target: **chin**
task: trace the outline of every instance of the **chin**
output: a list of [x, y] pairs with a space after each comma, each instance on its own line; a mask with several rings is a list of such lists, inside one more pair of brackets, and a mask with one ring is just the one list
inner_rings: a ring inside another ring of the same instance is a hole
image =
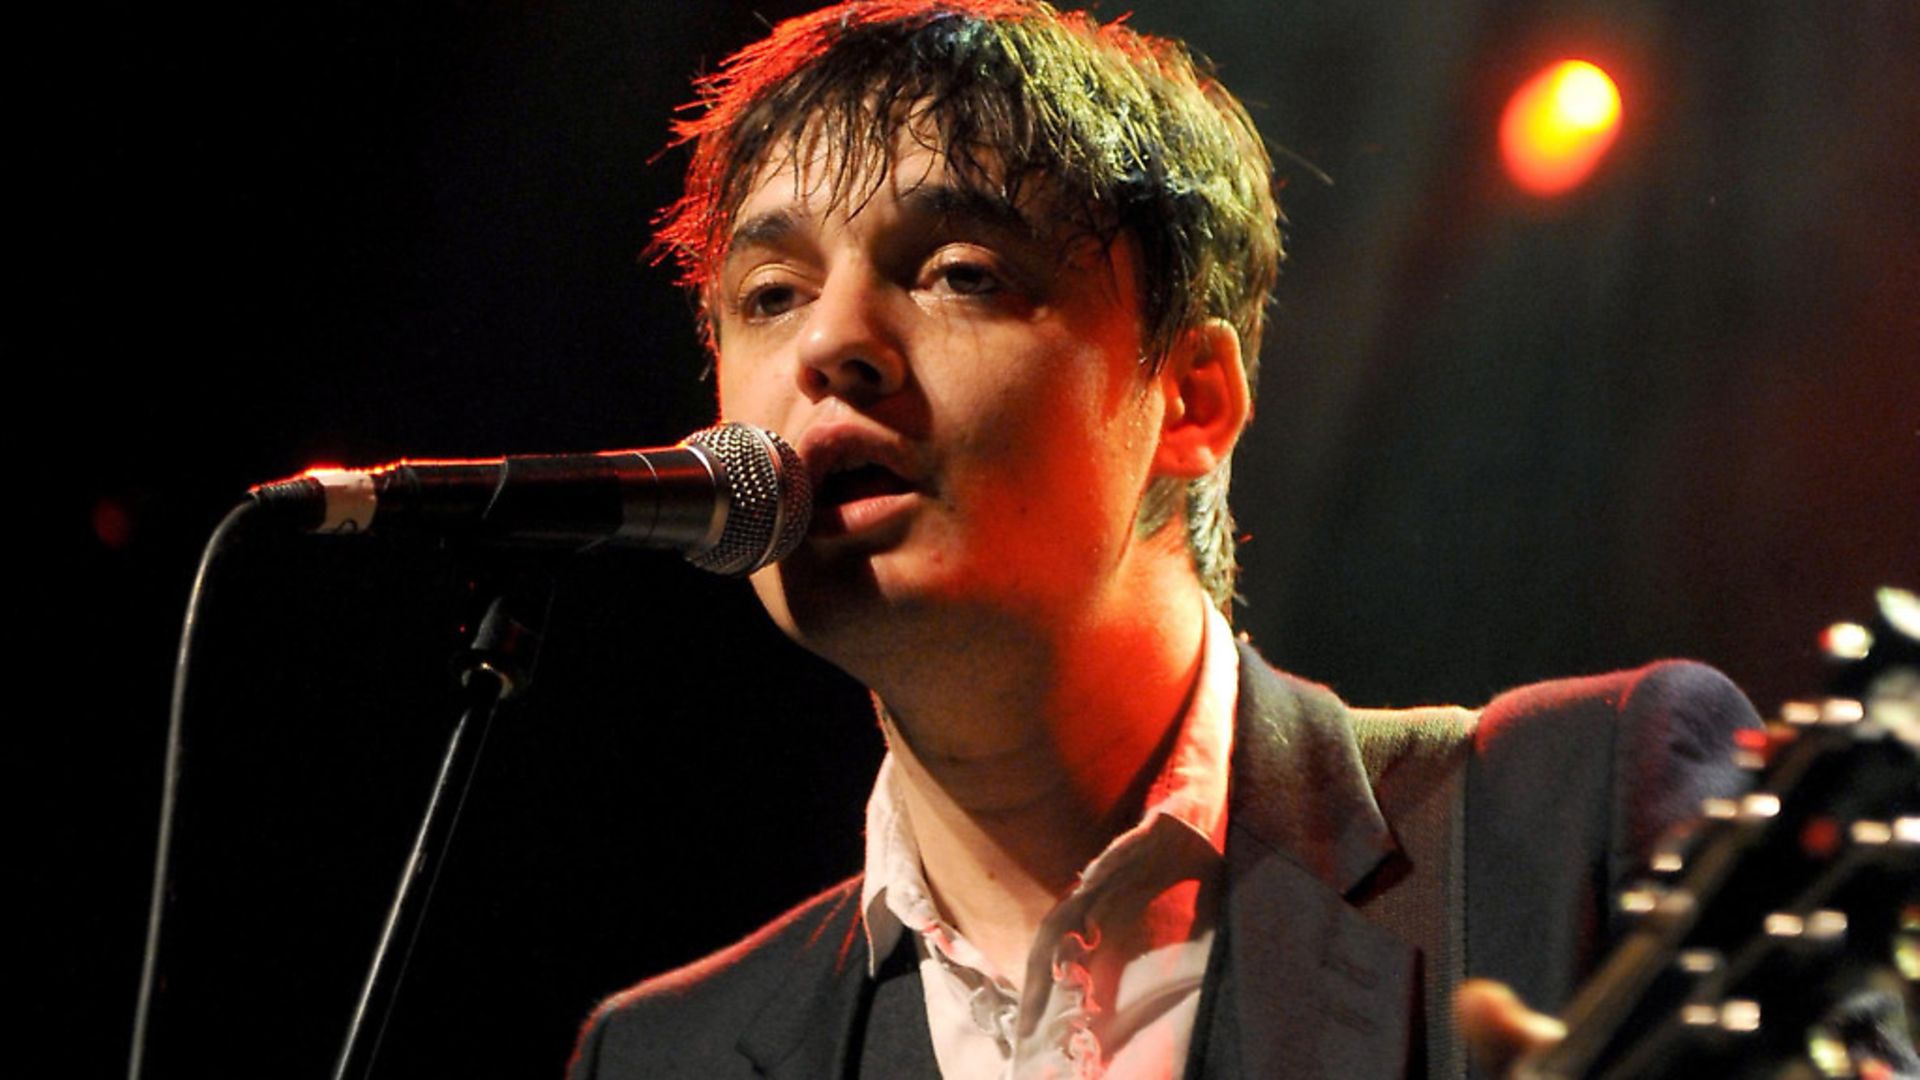
[[938, 579], [921, 560], [903, 558], [898, 551], [856, 559], [823, 559], [804, 547], [783, 562], [759, 571], [750, 579], [760, 601], [776, 625], [794, 642], [859, 678], [879, 662], [897, 661], [918, 647], [949, 647], [944, 639], [961, 634], [993, 606], [980, 603], [976, 589], [964, 587], [962, 581]]
[[782, 562], [755, 573], [750, 580], [763, 607], [778, 628], [799, 645], [839, 665], [845, 644], [883, 624], [884, 601], [872, 571], [843, 565], [829, 567], [803, 548]]

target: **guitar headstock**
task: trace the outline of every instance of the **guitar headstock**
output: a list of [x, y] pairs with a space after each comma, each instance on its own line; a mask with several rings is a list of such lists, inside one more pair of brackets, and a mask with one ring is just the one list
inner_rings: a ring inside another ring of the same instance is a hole
[[1648, 878], [1619, 897], [1633, 927], [1565, 1014], [1569, 1034], [1563, 1042], [1522, 1062], [1517, 1074], [1535, 1080], [1583, 1077], [1806, 1077], [1897, 1076], [1919, 1068], [1907, 1019], [1920, 984], [1920, 634], [1920, 605], [1911, 593], [1883, 588], [1872, 624], [1840, 624], [1822, 636], [1837, 669], [1829, 697], [1787, 704], [1764, 730], [1744, 733], [1737, 747], [1741, 764], [1755, 774], [1751, 790], [1737, 799], [1708, 799], [1697, 822], [1663, 841], [1654, 854]]

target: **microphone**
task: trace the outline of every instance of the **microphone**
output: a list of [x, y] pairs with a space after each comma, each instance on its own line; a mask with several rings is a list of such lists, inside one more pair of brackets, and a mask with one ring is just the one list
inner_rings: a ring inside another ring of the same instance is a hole
[[513, 456], [493, 459], [400, 461], [368, 469], [314, 469], [289, 479], [253, 486], [249, 496], [263, 511], [302, 530], [329, 534], [414, 533], [510, 545], [587, 549], [605, 545], [677, 550], [696, 566], [723, 575], [746, 575], [791, 553], [806, 533], [812, 509], [812, 483], [796, 452], [773, 432], [745, 424], [728, 423], [700, 431], [673, 447], [580, 454]]

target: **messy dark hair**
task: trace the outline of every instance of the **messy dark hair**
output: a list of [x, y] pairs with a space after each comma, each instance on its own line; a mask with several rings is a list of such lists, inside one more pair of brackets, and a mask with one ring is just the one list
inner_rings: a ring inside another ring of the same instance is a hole
[[[1124, 233], [1138, 246], [1145, 361], [1156, 368], [1182, 333], [1211, 318], [1226, 319], [1238, 334], [1250, 381], [1255, 373], [1266, 307], [1282, 255], [1268, 154], [1244, 109], [1181, 44], [1029, 0], [855, 0], [778, 24], [769, 37], [736, 53], [698, 83], [693, 115], [675, 123], [676, 140], [694, 146], [684, 193], [662, 216], [654, 251], [674, 257], [700, 305], [710, 345], [715, 345], [709, 292], [725, 259], [735, 215], [768, 163], [807, 164], [835, 205], [856, 205], [888, 177], [903, 139], [934, 148], [946, 160], [949, 182], [1015, 206], [1039, 192], [1074, 225], [1109, 240]], [[1232, 523], [1226, 504], [1229, 463], [1192, 482], [1162, 481], [1148, 490], [1137, 525], [1143, 536], [1158, 532], [1183, 508], [1189, 548], [1201, 583], [1223, 610], [1230, 606], [1236, 569]]]

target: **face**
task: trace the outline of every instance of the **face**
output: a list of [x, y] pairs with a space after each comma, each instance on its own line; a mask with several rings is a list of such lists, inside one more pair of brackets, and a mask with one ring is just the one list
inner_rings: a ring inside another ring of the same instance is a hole
[[906, 151], [870, 198], [831, 208], [825, 186], [791, 166], [768, 170], [742, 207], [711, 298], [719, 341], [719, 390], [723, 417], [773, 429], [797, 447], [820, 492], [810, 536], [794, 555], [754, 576], [754, 587], [777, 623], [803, 644], [843, 663], [863, 645], [892, 650], [926, 625], [976, 625], [977, 619], [1070, 620], [1124, 588], [1130, 562], [1141, 556], [1131, 525], [1151, 473], [1163, 402], [1141, 358], [1141, 316], [1129, 244], [1076, 237], [1049, 223], [1045, 200], [1009, 207], [952, 186], [937, 154]]

